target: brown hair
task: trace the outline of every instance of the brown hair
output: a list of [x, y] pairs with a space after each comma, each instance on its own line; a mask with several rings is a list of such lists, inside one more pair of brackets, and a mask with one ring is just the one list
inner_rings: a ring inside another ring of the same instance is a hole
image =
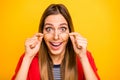
[[[71, 17], [66, 7], [62, 4], [52, 4], [48, 6], [48, 7], [44, 12], [41, 18], [39, 26], [39, 32], [42, 33], [43, 33], [44, 23], [44, 22], [47, 16], [48, 17], [50, 15], [60, 14], [65, 18], [67, 22], [69, 27], [69, 31], [71, 32], [75, 31], [74, 30]], [[65, 60], [65, 66], [64, 64], [65, 68], [65, 75], [64, 80], [77, 80], [77, 75], [78, 77], [77, 73], [76, 64], [76, 55], [73, 49], [72, 44], [70, 38], [69, 39], [66, 47]], [[48, 49], [45, 43], [44, 38], [41, 44], [41, 46], [39, 52], [39, 59], [40, 75], [42, 80], [46, 80], [50, 79], [48, 77], [48, 66], [47, 68], [48, 64], [48, 59], [47, 61], [48, 57]]]

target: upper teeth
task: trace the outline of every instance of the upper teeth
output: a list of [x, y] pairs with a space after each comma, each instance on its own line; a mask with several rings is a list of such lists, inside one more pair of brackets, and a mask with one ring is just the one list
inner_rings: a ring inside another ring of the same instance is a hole
[[60, 45], [60, 41], [59, 43], [52, 43], [52, 45], [56, 46]]

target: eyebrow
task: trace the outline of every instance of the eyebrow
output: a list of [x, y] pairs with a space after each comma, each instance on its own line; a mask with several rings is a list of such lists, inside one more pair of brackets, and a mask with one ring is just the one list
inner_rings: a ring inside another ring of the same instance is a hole
[[66, 25], [67, 26], [69, 24], [65, 23], [63, 23], [59, 25]]
[[[49, 23], [45, 23], [45, 25], [43, 26], [49, 25], [53, 26], [53, 24]], [[67, 23], [66, 23], [61, 23], [60, 26], [63, 25], [69, 26], [68, 25]]]
[[50, 23], [45, 23], [44, 27], [45, 26], [48, 25], [54, 26]]

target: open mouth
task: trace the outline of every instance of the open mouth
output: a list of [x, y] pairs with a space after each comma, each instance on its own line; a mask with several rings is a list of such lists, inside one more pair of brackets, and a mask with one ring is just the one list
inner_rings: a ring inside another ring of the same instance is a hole
[[56, 50], [59, 49], [62, 43], [63, 42], [50, 42], [52, 49]]

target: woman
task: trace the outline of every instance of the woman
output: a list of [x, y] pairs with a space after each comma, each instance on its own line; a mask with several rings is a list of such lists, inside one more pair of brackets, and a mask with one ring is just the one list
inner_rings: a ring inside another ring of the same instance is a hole
[[16, 69], [15, 75], [13, 76], [12, 80], [99, 80], [99, 78], [97, 74], [97, 70], [95, 66], [94, 61], [90, 53], [86, 50], [87, 44], [87, 40], [84, 38], [78, 33], [74, 32], [72, 21], [71, 17], [66, 7], [62, 4], [51, 4], [44, 12], [41, 19], [39, 27], [39, 33], [36, 33], [33, 37], [26, 40], [25, 45], [25, 54], [21, 57]]

